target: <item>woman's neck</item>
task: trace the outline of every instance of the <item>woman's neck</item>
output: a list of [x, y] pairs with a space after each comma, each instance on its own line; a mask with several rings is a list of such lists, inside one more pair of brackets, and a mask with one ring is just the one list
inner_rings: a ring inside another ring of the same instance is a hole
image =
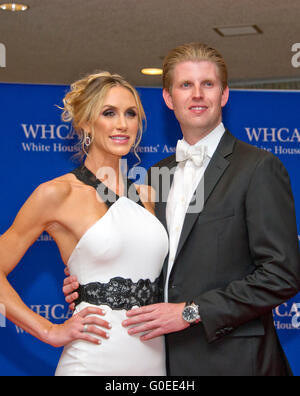
[[124, 184], [121, 169], [121, 158], [114, 156], [109, 157], [99, 156], [89, 154], [86, 159], [84, 164], [92, 173], [110, 189], [118, 195], [123, 195], [124, 189]]

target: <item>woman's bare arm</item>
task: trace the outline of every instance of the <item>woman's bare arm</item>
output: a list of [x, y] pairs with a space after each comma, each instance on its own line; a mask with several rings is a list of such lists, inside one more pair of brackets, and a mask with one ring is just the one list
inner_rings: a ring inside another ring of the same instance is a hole
[[31, 245], [35, 242], [42, 232], [46, 230], [55, 220], [54, 213], [57, 208], [62, 202], [68, 191], [57, 184], [49, 182], [39, 186], [30, 197], [21, 209], [12, 225], [5, 234], [0, 237], [0, 303], [4, 305], [7, 318], [26, 331], [42, 341], [50, 344], [54, 346], [62, 346], [76, 339], [85, 339], [91, 342], [98, 343], [99, 340], [83, 331], [84, 325], [89, 325], [89, 332], [104, 337], [106, 333], [94, 325], [109, 328], [108, 323], [94, 316], [94, 320], [86, 315], [94, 314], [103, 315], [102, 310], [96, 308], [84, 310], [78, 315], [72, 318], [63, 325], [54, 325], [46, 319], [30, 310], [23, 302], [18, 294], [8, 282], [7, 277], [18, 264]]

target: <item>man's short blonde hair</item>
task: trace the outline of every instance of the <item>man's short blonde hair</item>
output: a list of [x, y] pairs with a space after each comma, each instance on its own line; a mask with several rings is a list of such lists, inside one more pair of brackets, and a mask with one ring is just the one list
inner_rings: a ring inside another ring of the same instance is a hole
[[164, 61], [163, 68], [163, 88], [170, 92], [171, 92], [173, 81], [173, 72], [176, 65], [183, 62], [191, 61], [196, 62], [205, 61], [209, 61], [216, 64], [219, 74], [222, 85], [223, 91], [228, 85], [228, 72], [226, 64], [223, 57], [216, 49], [212, 48], [205, 44], [199, 43], [189, 43], [177, 47], [169, 52]]

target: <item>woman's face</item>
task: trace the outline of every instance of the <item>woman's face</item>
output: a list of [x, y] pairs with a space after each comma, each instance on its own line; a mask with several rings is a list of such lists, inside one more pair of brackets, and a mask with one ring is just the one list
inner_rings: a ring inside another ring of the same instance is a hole
[[121, 86], [117, 86], [110, 89], [104, 100], [103, 106], [97, 119], [94, 125], [94, 139], [90, 148], [89, 154], [96, 150], [98, 154], [121, 157], [128, 154], [131, 148], [135, 143], [139, 127], [138, 110], [136, 101], [132, 93], [127, 89]]

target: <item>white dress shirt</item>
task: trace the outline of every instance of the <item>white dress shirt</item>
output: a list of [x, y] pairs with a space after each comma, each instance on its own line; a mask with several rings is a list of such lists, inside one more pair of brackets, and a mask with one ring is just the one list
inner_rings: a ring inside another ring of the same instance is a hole
[[[168, 290], [170, 273], [173, 267], [180, 238], [186, 214], [192, 198], [217, 147], [225, 131], [223, 123], [222, 123], [205, 137], [198, 142], [195, 146], [207, 146], [206, 157], [202, 166], [196, 166], [192, 160], [189, 160], [179, 163], [175, 171], [173, 183], [170, 190], [166, 210], [166, 216], [169, 235], [169, 256], [167, 278], [165, 288], [165, 301], [168, 302]], [[185, 145], [189, 145], [186, 141]]]

